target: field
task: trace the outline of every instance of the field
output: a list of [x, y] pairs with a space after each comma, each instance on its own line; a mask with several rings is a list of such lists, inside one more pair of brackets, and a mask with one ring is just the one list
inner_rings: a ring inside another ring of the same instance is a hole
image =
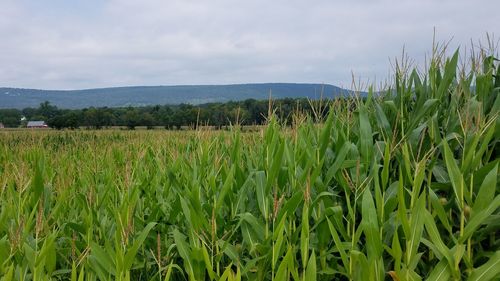
[[52, 131], [0, 131], [0, 280], [378, 280], [500, 280], [500, 196], [498, 178], [500, 143], [499, 110], [500, 68], [492, 57], [482, 56], [479, 60], [471, 59], [469, 70], [459, 67], [458, 52], [448, 59], [436, 54], [425, 73], [410, 70], [404, 62], [396, 65], [394, 86], [383, 93], [370, 92], [367, 98], [338, 99], [327, 103], [331, 113], [324, 119], [295, 112], [293, 127], [284, 127], [270, 114], [268, 124], [256, 132], [242, 132], [236, 125], [228, 131], [117, 131]]

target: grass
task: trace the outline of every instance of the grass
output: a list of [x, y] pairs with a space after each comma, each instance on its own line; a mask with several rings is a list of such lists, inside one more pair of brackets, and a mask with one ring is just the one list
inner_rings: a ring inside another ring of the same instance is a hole
[[259, 132], [241, 132], [236, 125], [230, 132], [194, 131], [173, 132], [157, 131], [32, 131], [0, 132], [0, 280], [371, 280], [499, 280], [500, 272], [500, 199], [498, 179], [500, 84], [500, 67], [492, 56], [472, 57], [470, 71], [458, 66], [458, 52], [447, 59], [436, 51], [427, 70], [422, 74], [397, 61], [394, 86], [381, 93], [370, 93], [366, 99], [355, 98], [330, 102], [330, 115], [319, 124], [297, 112], [293, 128], [285, 128], [271, 117], [268, 125]]

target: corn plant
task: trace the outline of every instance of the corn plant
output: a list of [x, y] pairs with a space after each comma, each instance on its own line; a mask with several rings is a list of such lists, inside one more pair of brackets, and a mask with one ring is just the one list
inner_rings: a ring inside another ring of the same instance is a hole
[[500, 196], [498, 178], [500, 141], [500, 66], [494, 56], [484, 56], [468, 70], [459, 66], [459, 51], [448, 58], [436, 51], [426, 72], [412, 70], [404, 61], [396, 63], [394, 85], [383, 91], [369, 90], [367, 95], [339, 98], [320, 104], [314, 117], [295, 112], [291, 127], [281, 124], [270, 109], [268, 125], [259, 132], [243, 132], [236, 123], [230, 131], [37, 131], [0, 132], [0, 280], [340, 280], [500, 280]]

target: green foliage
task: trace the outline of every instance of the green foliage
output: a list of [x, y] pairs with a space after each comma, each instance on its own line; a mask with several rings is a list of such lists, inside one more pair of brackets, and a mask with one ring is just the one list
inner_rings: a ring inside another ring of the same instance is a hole
[[0, 123], [1, 123], [6, 127], [18, 127], [20, 124], [21, 114], [18, 110], [12, 109], [0, 109]]
[[[41, 103], [38, 108], [26, 108], [22, 110], [12, 109], [0, 109], [0, 119], [6, 127], [18, 127], [22, 125], [20, 120], [23, 115], [28, 120], [45, 120], [50, 127], [57, 129], [75, 129], [81, 126], [92, 129], [100, 129], [113, 126], [126, 127], [133, 130], [140, 125], [152, 130], [155, 126], [167, 129], [173, 129], [190, 128], [195, 129], [199, 126], [210, 127], [218, 129], [227, 128], [232, 125], [263, 125], [267, 122], [268, 106], [268, 100], [247, 99], [239, 102], [211, 103], [195, 106], [190, 104], [170, 105], [162, 105], [135, 107], [113, 108], [101, 107], [97, 108], [93, 107], [81, 109], [59, 109], [48, 102]], [[315, 113], [315, 108], [320, 106], [326, 101], [320, 100], [308, 100], [304, 98], [286, 98], [273, 101], [275, 115], [280, 121], [288, 126], [292, 124], [293, 115], [297, 112], [310, 115], [316, 114], [319, 119], [325, 118], [328, 113], [328, 108], [324, 108], [320, 113]]]

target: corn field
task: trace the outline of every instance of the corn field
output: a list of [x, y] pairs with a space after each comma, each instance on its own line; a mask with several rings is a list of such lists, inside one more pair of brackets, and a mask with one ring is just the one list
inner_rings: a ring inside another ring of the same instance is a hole
[[0, 280], [277, 280], [500, 280], [500, 196], [498, 180], [500, 141], [500, 68], [494, 56], [463, 58], [470, 67], [460, 67], [458, 51], [450, 57], [435, 55], [425, 72], [410, 69], [404, 60], [396, 63], [394, 85], [383, 92], [369, 91], [368, 96], [332, 100], [325, 104], [330, 113], [322, 120], [296, 112], [293, 127], [284, 127], [271, 113], [266, 127], [259, 132], [243, 132], [235, 126], [227, 132], [205, 131], [8, 131], [0, 132]]

